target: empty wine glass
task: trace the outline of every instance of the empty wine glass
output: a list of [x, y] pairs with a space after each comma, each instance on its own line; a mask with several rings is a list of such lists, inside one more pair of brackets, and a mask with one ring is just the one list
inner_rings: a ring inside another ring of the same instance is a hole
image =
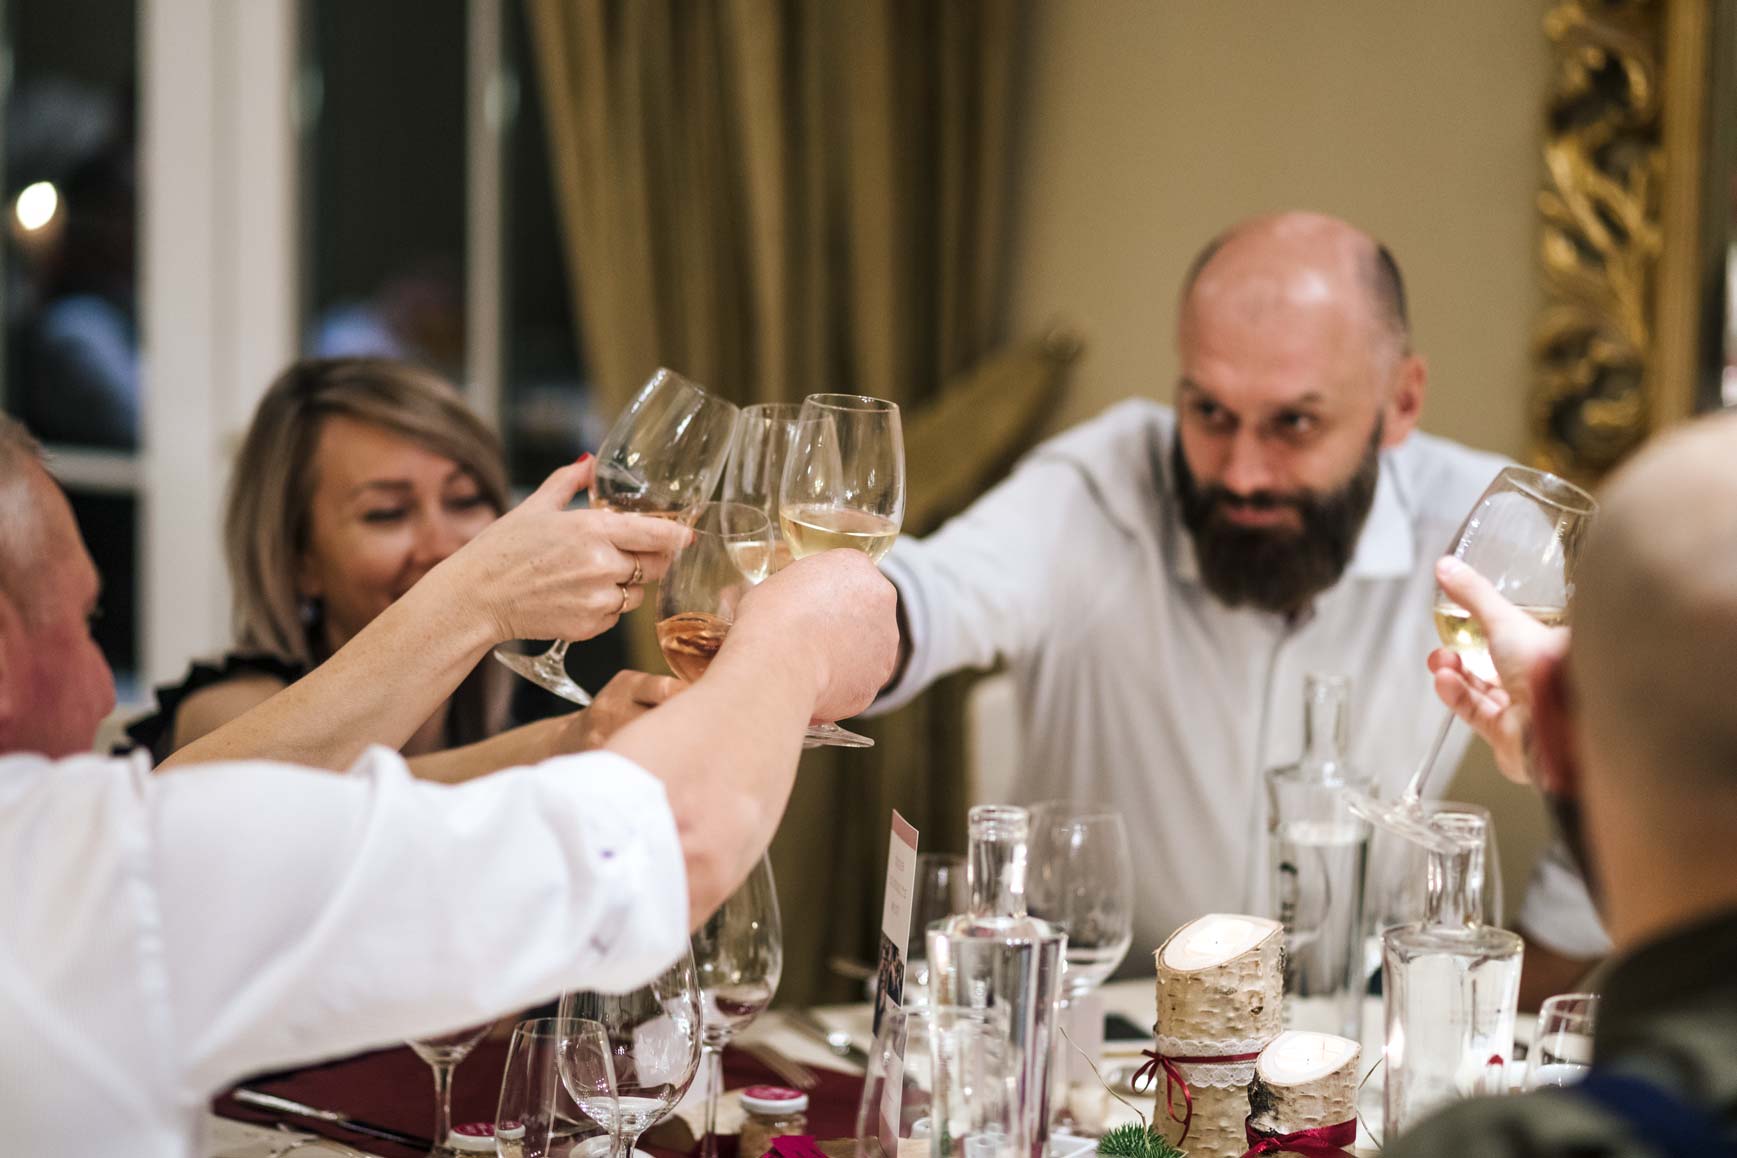
[[[1009, 1143], [1019, 1130], [1017, 1092], [1019, 1077], [1018, 1051], [1011, 1046], [1004, 1017], [992, 1009], [929, 1006], [919, 1009], [888, 1008], [870, 1050], [857, 1114], [855, 1158], [896, 1158], [915, 1149], [972, 1158], [1012, 1153]], [[922, 1145], [937, 1135], [938, 1145]]]
[[[804, 399], [781, 481], [779, 519], [785, 542], [796, 559], [838, 547], [861, 550], [877, 563], [891, 547], [901, 529], [905, 504], [905, 458], [899, 407], [891, 402], [859, 395], [817, 394]], [[874, 741], [828, 723], [810, 726], [808, 738], [822, 745], [870, 747]]]
[[[592, 508], [682, 520], [714, 492], [727, 461], [738, 411], [736, 407], [670, 370], [658, 369], [621, 414], [599, 448], [590, 498]], [[522, 655], [504, 646], [493, 651], [495, 658], [525, 678], [584, 708], [592, 699], [565, 671], [565, 657], [570, 642], [558, 639], [541, 656]]]
[[612, 1158], [624, 1158], [632, 1152], [640, 1135], [668, 1115], [692, 1084], [700, 1059], [701, 1027], [698, 990], [692, 956], [688, 953], [647, 985], [627, 994], [571, 993], [561, 998], [560, 1017], [581, 1020], [573, 1036], [562, 1039], [557, 1065], [563, 1085], [580, 1109], [612, 1136]]
[[928, 1002], [927, 930], [932, 924], [955, 914], [967, 912], [969, 904], [966, 857], [959, 854], [923, 853], [917, 856], [910, 938], [912, 953], [908, 966], [903, 1003], [906, 1007], [920, 1006]]
[[774, 997], [781, 977], [783, 947], [780, 915], [770, 861], [764, 854], [746, 880], [692, 936], [692, 949], [701, 995], [703, 1060], [706, 1070], [706, 1111], [700, 1154], [709, 1155], [717, 1153], [716, 1112], [723, 1086], [722, 1051], [735, 1034], [750, 1024]]
[[767, 575], [772, 561], [771, 527], [767, 517], [755, 507], [733, 502], [702, 503], [694, 515], [694, 539], [677, 553], [659, 586], [656, 638], [671, 672], [690, 683], [700, 678], [721, 647], [743, 596]]
[[1027, 905], [1030, 915], [1048, 921], [1067, 935], [1060, 997], [1064, 1004], [1083, 996], [1106, 981], [1124, 959], [1132, 943], [1133, 869], [1128, 835], [1121, 815], [1091, 804], [1060, 800], [1040, 803], [1032, 807], [1027, 872]]
[[773, 527], [774, 555], [771, 570], [775, 572], [790, 562], [792, 557], [779, 526], [780, 510], [779, 499], [782, 475], [801, 409], [799, 403], [768, 403], [744, 407], [738, 420], [730, 459], [725, 472], [721, 497], [726, 501], [743, 503], [763, 510]]
[[[1586, 491], [1547, 472], [1510, 465], [1490, 483], [1465, 520], [1446, 551], [1481, 574], [1502, 595], [1547, 626], [1565, 623], [1581, 544], [1597, 506]], [[1398, 800], [1385, 801], [1354, 789], [1346, 794], [1350, 808], [1371, 822], [1445, 850], [1441, 837], [1424, 823], [1420, 805], [1422, 790], [1456, 717], [1448, 709], [1431, 744]], [[1434, 615], [1442, 644], [1456, 652], [1468, 672], [1490, 681], [1496, 678], [1483, 629], [1470, 614], [1437, 590]]]
[[516, 1025], [510, 1042], [495, 1122], [496, 1151], [500, 1158], [570, 1158], [576, 1142], [595, 1128], [567, 1091], [559, 1076], [559, 1057], [563, 1040], [576, 1036], [584, 1023], [577, 1019], [541, 1018], [524, 1020]]
[[486, 1034], [491, 1025], [486, 1024], [409, 1041], [408, 1046], [433, 1069], [436, 1104], [436, 1118], [430, 1155], [434, 1158], [443, 1158], [456, 1152], [450, 1146], [451, 1125], [451, 1085], [455, 1069], [473, 1050]]

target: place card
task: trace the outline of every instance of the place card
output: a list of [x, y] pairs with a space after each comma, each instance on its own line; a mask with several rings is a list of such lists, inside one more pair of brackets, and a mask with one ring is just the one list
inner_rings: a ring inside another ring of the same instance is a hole
[[[915, 886], [918, 831], [895, 810], [892, 819], [873, 1023], [877, 1041], [887, 1009], [902, 1010], [904, 1002], [903, 990]], [[903, 1056], [906, 1039], [903, 1035], [886, 1060], [887, 1073], [882, 1092], [878, 1130], [884, 1153], [897, 1153], [901, 1104]]]

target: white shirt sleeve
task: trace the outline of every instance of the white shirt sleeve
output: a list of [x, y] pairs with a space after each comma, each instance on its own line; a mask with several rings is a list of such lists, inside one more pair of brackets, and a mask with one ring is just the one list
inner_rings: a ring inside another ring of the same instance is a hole
[[1598, 915], [1585, 882], [1574, 866], [1563, 842], [1558, 838], [1551, 843], [1536, 864], [1528, 884], [1517, 923], [1527, 937], [1564, 956], [1580, 959], [1591, 959], [1609, 955], [1613, 946]]
[[1089, 483], [1076, 465], [1062, 457], [1041, 454], [1027, 460], [1012, 475], [931, 536], [922, 540], [900, 539], [883, 563], [883, 571], [897, 588], [909, 636], [910, 658], [898, 682], [887, 690], [866, 715], [893, 710], [911, 701], [936, 679], [965, 668], [987, 668], [1000, 660], [1013, 660], [1038, 645], [1059, 614], [1090, 597], [1088, 561], [1107, 557], [1097, 537], [1122, 533], [1101, 516]]
[[199, 1096], [244, 1074], [477, 1023], [577, 987], [622, 991], [644, 983], [681, 954], [687, 942], [687, 894], [682, 851], [662, 784], [636, 765], [610, 753], [586, 753], [451, 786], [414, 781], [398, 754], [376, 747], [345, 777], [265, 763], [209, 766], [147, 778], [142, 788], [151, 881], [158, 899], [170, 1010], [187, 1089]]

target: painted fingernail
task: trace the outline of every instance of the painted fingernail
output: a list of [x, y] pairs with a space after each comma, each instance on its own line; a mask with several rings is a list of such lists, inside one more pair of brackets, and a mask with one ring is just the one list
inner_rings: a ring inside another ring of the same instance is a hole
[[575, 461], [575, 465], [582, 465], [588, 461], [591, 460], [592, 456], [590, 452], [583, 452]]

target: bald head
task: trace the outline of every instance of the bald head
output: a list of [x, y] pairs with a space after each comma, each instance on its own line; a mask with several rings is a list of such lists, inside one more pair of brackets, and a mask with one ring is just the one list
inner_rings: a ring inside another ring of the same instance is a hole
[[43, 487], [53, 488], [43, 466], [40, 447], [19, 422], [0, 414], [0, 591], [27, 619], [35, 608], [37, 580], [46, 549], [47, 528], [42, 517]]
[[1737, 809], [1737, 417], [1723, 416], [1699, 421], [1654, 442], [1609, 483], [1578, 570], [1569, 673], [1583, 726], [1588, 775], [1599, 776], [1598, 763], [1607, 764], [1610, 789], [1668, 808], [1682, 798], [1715, 794]]
[[1188, 269], [1183, 291], [1183, 312], [1199, 307], [1226, 307], [1257, 315], [1331, 302], [1354, 314], [1374, 352], [1400, 355], [1410, 348], [1409, 316], [1402, 275], [1390, 251], [1369, 234], [1338, 218], [1308, 212], [1292, 212], [1247, 220], [1234, 225], [1205, 246]]

